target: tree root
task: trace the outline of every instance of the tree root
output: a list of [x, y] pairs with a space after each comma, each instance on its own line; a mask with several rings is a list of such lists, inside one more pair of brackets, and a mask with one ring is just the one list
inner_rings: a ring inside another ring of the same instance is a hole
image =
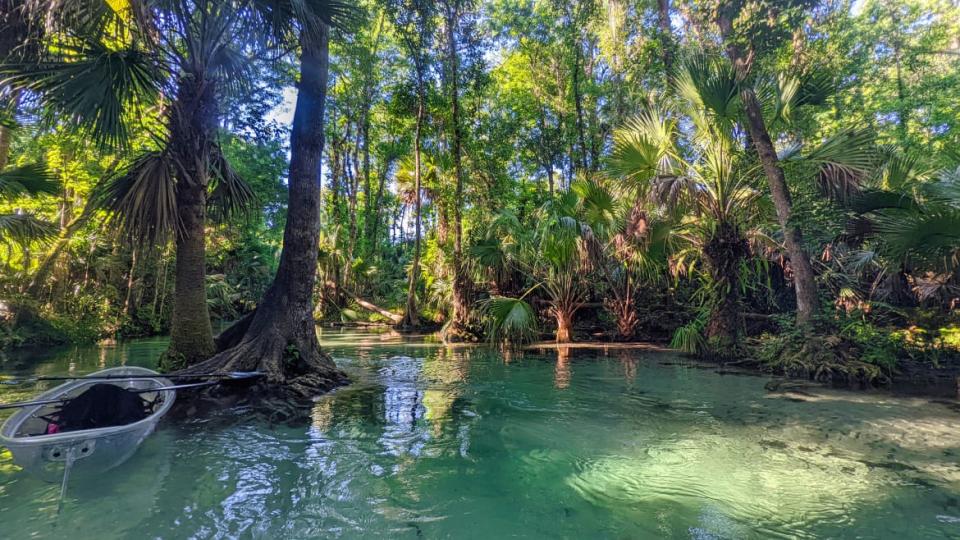
[[[241, 390], [245, 394], [257, 394], [256, 402], [269, 403], [271, 408], [276, 407], [276, 401], [287, 403], [299, 408], [309, 407], [317, 396], [350, 382], [347, 376], [335, 366], [331, 357], [321, 350], [315, 338], [307, 337], [302, 339], [288, 338], [274, 328], [251, 337], [247, 335], [239, 344], [204, 361], [177, 372], [175, 374], [195, 374], [257, 371], [264, 374], [254, 386], [244, 385]], [[230, 391], [237, 386], [227, 382], [202, 395], [217, 395]]]

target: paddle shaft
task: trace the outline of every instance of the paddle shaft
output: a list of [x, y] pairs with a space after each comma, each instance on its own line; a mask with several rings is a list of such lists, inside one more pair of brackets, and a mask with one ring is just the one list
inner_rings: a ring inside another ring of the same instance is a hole
[[138, 380], [159, 378], [176, 379], [194, 379], [209, 378], [230, 379], [234, 380], [258, 377], [262, 375], [260, 372], [232, 372], [228, 373], [200, 374], [193, 374], [177, 375], [173, 374], [167, 375], [160, 374], [154, 375], [114, 375], [92, 376], [44, 376], [32, 378], [16, 380], [0, 381], [0, 384], [7, 385], [18, 385], [31, 382], [44, 381], [90, 380]]
[[[137, 394], [163, 391], [167, 391], [208, 386], [219, 384], [220, 381], [208, 381], [201, 383], [196, 383], [144, 389], [126, 389], [129, 391]], [[56, 399], [0, 404], [0, 410], [26, 407], [59, 403], [67, 401], [72, 398], [58, 398]]]

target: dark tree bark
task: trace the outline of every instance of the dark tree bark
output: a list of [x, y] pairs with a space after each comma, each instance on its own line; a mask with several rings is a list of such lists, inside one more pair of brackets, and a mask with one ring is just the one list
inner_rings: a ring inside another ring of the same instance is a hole
[[457, 0], [445, 0], [444, 4], [446, 17], [447, 51], [450, 72], [451, 116], [453, 135], [452, 148], [456, 180], [453, 211], [454, 231], [452, 306], [451, 324], [447, 331], [447, 339], [459, 340], [471, 337], [469, 327], [471, 299], [470, 283], [464, 266], [462, 242], [462, 213], [464, 201], [464, 176], [462, 162], [462, 133], [460, 117], [459, 80], [459, 61], [456, 31], [456, 25], [459, 18], [459, 11], [457, 7]]
[[346, 377], [321, 350], [313, 317], [313, 294], [315, 285], [319, 243], [321, 192], [320, 169], [324, 143], [324, 110], [328, 71], [328, 34], [325, 28], [320, 32], [304, 32], [301, 36], [301, 74], [291, 136], [288, 215], [284, 231], [284, 244], [276, 277], [255, 312], [244, 324], [248, 324], [242, 339], [235, 346], [192, 368], [190, 372], [233, 371], [258, 371], [266, 374], [265, 381], [276, 394], [302, 398], [310, 398], [346, 382]]
[[[797, 305], [797, 320], [800, 325], [809, 323], [818, 309], [819, 299], [814, 272], [808, 255], [803, 248], [801, 230], [792, 220], [792, 200], [783, 170], [780, 166], [776, 151], [763, 118], [761, 108], [754, 91], [750, 86], [745, 84], [741, 92], [741, 98], [747, 118], [747, 126], [751, 140], [757, 152], [770, 188], [779, 223], [783, 232], [785, 244], [793, 271]], [[718, 18], [718, 25], [725, 41], [727, 54], [734, 66], [745, 79], [753, 65], [753, 53], [745, 54], [733, 39], [733, 30], [731, 14], [723, 10]]]

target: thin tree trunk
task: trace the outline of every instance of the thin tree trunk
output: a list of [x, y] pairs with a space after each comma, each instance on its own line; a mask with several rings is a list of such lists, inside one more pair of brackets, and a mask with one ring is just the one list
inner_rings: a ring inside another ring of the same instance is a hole
[[[387, 177], [391, 162], [387, 160], [379, 171], [379, 181], [372, 220], [370, 240], [371, 246], [375, 253], [379, 254], [377, 247], [379, 239], [380, 229], [380, 224], [382, 216], [382, 209]], [[388, 234], [392, 231], [392, 226]]]
[[4, 169], [9, 159], [10, 152], [13, 136], [13, 130], [7, 126], [0, 125], [0, 172]]
[[[797, 320], [799, 324], [806, 324], [810, 322], [818, 308], [819, 300], [815, 275], [808, 255], [803, 248], [801, 231], [797, 225], [792, 222], [792, 200], [783, 170], [780, 166], [776, 152], [762, 115], [761, 107], [753, 90], [748, 84], [744, 84], [740, 94], [747, 118], [750, 137], [758, 154], [770, 188], [779, 223], [783, 232], [785, 244], [793, 271], [797, 305]], [[717, 21], [725, 41], [728, 56], [742, 77], [746, 78], [752, 66], [752, 54], [745, 55], [733, 40], [732, 20], [727, 12], [722, 12]]]
[[665, 73], [665, 79], [669, 85], [672, 79], [673, 61], [673, 39], [671, 22], [670, 17], [670, 0], [657, 0], [658, 12], [658, 22], [662, 52], [661, 57], [664, 65]]
[[418, 76], [418, 99], [414, 143], [415, 179], [415, 194], [414, 198], [415, 212], [415, 225], [414, 254], [409, 275], [405, 314], [401, 326], [408, 328], [417, 328], [420, 324], [417, 309], [416, 290], [419, 277], [420, 252], [421, 248], [421, 159], [421, 147], [422, 127], [424, 112], [423, 80], [420, 74], [421, 68], [417, 66]]
[[126, 290], [126, 295], [124, 305], [123, 314], [125, 317], [129, 317], [133, 310], [134, 297], [134, 290], [136, 282], [135, 274], [136, 274], [138, 259], [138, 250], [136, 246], [132, 247], [131, 262], [128, 276]]
[[320, 169], [324, 143], [324, 109], [328, 71], [328, 30], [324, 27], [319, 33], [303, 31], [301, 38], [301, 74], [291, 136], [288, 215], [284, 231], [284, 244], [276, 277], [252, 317], [241, 341], [236, 345], [192, 369], [196, 372], [212, 369], [231, 371], [258, 371], [266, 374], [266, 382], [275, 385], [274, 391], [296, 397], [309, 398], [346, 382], [345, 376], [338, 371], [331, 358], [321, 351], [313, 316], [314, 308], [313, 296], [316, 280], [320, 228], [321, 186]]
[[588, 151], [585, 138], [583, 107], [583, 97], [580, 89], [581, 51], [579, 42], [575, 39], [573, 45], [575, 47], [574, 56], [574, 64], [572, 72], [572, 79], [573, 93], [576, 116], [576, 126], [579, 146], [580, 150], [579, 156], [579, 165], [581, 169], [587, 169], [586, 156]]
[[454, 199], [454, 235], [453, 268], [454, 275], [452, 291], [452, 323], [448, 335], [457, 339], [467, 337], [470, 314], [470, 288], [463, 262], [462, 233], [463, 235], [462, 214], [464, 199], [464, 175], [462, 163], [462, 134], [460, 116], [459, 83], [459, 61], [455, 26], [459, 17], [454, 0], [445, 0], [448, 61], [450, 65], [451, 118], [453, 131], [453, 143], [452, 147], [456, 180]]
[[[372, 191], [371, 176], [370, 127], [371, 129], [370, 113], [377, 86], [374, 82], [376, 78], [372, 68], [366, 72], [367, 81], [364, 97], [362, 123], [363, 153], [363, 170], [365, 199], [364, 218], [364, 233], [363, 238], [366, 249], [365, 255], [376, 249], [375, 242], [370, 242], [374, 235], [376, 220], [373, 215], [375, 207], [379, 213], [379, 195], [375, 203]], [[381, 12], [378, 21], [376, 35], [371, 53], [371, 58], [376, 58], [379, 50], [385, 18], [385, 13]]]

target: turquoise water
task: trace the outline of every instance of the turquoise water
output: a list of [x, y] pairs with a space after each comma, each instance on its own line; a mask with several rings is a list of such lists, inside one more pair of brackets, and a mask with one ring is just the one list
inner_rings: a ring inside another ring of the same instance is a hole
[[[72, 482], [62, 511], [57, 515], [58, 486], [44, 483], [17, 469], [4, 449], [0, 455], [0, 538], [437, 538], [960, 538], [960, 413], [955, 402], [820, 389], [778, 394], [765, 391], [766, 377], [720, 375], [668, 353], [633, 350], [576, 350], [559, 358], [555, 352], [504, 355], [483, 347], [454, 348], [374, 334], [326, 333], [322, 341], [356, 382], [319, 400], [309, 426], [295, 428], [248, 421], [238, 408], [183, 424], [163, 423], [131, 460], [100, 479]], [[123, 363], [149, 366], [164, 344], [160, 339], [115, 346], [70, 349], [0, 364], [3, 375], [82, 373]], [[1, 387], [0, 401], [11, 401], [32, 392]]]

